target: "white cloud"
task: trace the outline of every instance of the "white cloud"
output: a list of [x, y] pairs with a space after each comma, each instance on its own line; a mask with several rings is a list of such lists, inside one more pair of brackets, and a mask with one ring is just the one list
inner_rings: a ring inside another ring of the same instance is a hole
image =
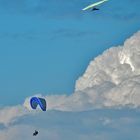
[[[139, 94], [140, 86], [140, 32], [138, 32], [130, 38], [125, 41], [123, 46], [114, 47], [107, 50], [101, 55], [97, 57], [92, 61], [90, 63], [87, 69], [83, 75], [76, 82], [75, 91], [71, 96], [63, 95], [53, 95], [44, 97], [47, 101], [48, 106], [48, 110], [52, 110], [52, 109], [64, 111], [77, 111], [90, 110], [96, 108], [124, 107], [127, 106], [132, 107], [136, 107], [140, 106], [140, 92]], [[30, 110], [29, 99], [31, 98], [26, 98], [24, 105]]]
[[[54, 109], [58, 110], [67, 111], [76, 111], [89, 110], [95, 108], [122, 107], [128, 106], [131, 107], [136, 107], [140, 106], [140, 92], [139, 94], [140, 86], [140, 32], [138, 32], [135, 34], [130, 38], [125, 41], [123, 46], [114, 47], [107, 50], [101, 55], [97, 57], [92, 61], [90, 63], [86, 71], [76, 82], [75, 91], [72, 95], [68, 96], [64, 95], [55, 95], [47, 96], [45, 97], [47, 101], [48, 105], [48, 110]], [[25, 101], [25, 102], [27, 103], [25, 104], [30, 103]]]
[[6, 126], [7, 126], [12, 123], [14, 123], [17, 119], [18, 118], [22, 116], [27, 115], [29, 112], [22, 107], [21, 105], [16, 105], [18, 106], [7, 107], [0, 109], [0, 123], [5, 125]]
[[140, 56], [140, 32], [139, 32], [135, 34], [130, 38], [126, 40], [123, 46], [114, 47], [107, 50], [101, 55], [97, 57], [92, 61], [90, 63], [86, 71], [83, 76], [79, 78], [76, 82], [76, 88], [75, 86], [76, 91], [85, 89], [86, 88], [91, 87], [102, 84], [104, 82], [109, 81], [117, 85], [124, 81], [125, 80], [134, 76], [136, 76], [140, 74], [140, 60], [139, 62]]
[[[23, 118], [18, 119], [17, 123], [14, 124], [0, 131], [0, 138], [3, 140], [16, 140], [14, 139], [22, 140], [26, 139], [27, 140], [32, 140], [36, 139], [41, 140], [49, 139], [58, 140], [65, 140], [63, 139], [72, 140], [70, 139], [77, 140], [99, 140], [106, 139], [110, 140], [127, 139], [131, 139], [135, 138], [139, 140], [140, 136], [139, 132], [140, 128], [139, 124], [140, 122], [139, 114], [139, 110], [123, 109], [117, 110], [105, 109], [101, 109], [99, 110], [95, 110], [83, 112], [69, 112], [53, 111], [49, 111], [45, 113], [40, 113], [33, 116], [34, 115], [29, 115]], [[39, 133], [37, 137], [33, 137], [32, 135], [34, 131], [34, 130], [38, 129]]]
[[[0, 128], [0, 139], [5, 140], [11, 140], [36, 139], [31, 135], [35, 129], [39, 129], [39, 136], [35, 137], [41, 140], [50, 139], [57, 140], [61, 140], [65, 139], [69, 140], [73, 139], [74, 140], [101, 140], [105, 138], [109, 140], [126, 139], [135, 139], [133, 138], [140, 139], [139, 132], [140, 128], [138, 124], [140, 123], [139, 115], [140, 115], [138, 107], [140, 106], [140, 48], [140, 31], [130, 38], [126, 40], [123, 46], [114, 47], [106, 51], [101, 55], [91, 61], [86, 71], [76, 82], [75, 92], [69, 96], [65, 95], [53, 95], [45, 96], [47, 103], [47, 112], [32, 111], [29, 103], [30, 97], [26, 99], [23, 105], [17, 105], [17, 106], [1, 108], [0, 111], [0, 125], [2, 124], [6, 126], [5, 128]], [[42, 95], [34, 95], [36, 96], [43, 97]], [[131, 109], [125, 108], [129, 106]]]
[[[97, 101], [101, 99], [102, 104], [98, 103], [93, 105], [95, 105], [95, 108], [99, 104], [104, 107], [122, 106], [130, 105], [134, 107], [138, 107], [140, 104], [140, 92], [139, 94], [140, 86], [140, 36], [140, 32], [138, 32], [135, 34], [130, 38], [126, 40], [123, 46], [122, 46], [111, 48], [103, 53], [103, 54], [99, 56], [92, 61], [90, 63], [86, 71], [83, 76], [82, 76], [76, 81], [76, 85], [75, 90], [81, 92], [85, 91], [85, 94], [88, 94], [88, 90], [91, 90], [92, 94], [90, 94], [90, 98], [94, 98], [93, 97], [96, 92], [98, 95]], [[110, 85], [108, 86], [102, 86], [108, 84], [106, 83], [110, 83]]]

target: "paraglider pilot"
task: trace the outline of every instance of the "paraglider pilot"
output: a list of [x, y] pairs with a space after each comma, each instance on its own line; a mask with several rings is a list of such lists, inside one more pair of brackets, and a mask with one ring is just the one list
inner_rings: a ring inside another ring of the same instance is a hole
[[33, 132], [33, 136], [34, 136], [38, 135], [38, 131], [36, 129], [34, 133]]

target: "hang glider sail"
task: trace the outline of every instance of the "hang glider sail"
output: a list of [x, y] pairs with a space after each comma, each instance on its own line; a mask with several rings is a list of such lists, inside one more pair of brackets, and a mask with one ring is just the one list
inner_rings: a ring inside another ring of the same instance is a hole
[[82, 9], [83, 10], [85, 11], [86, 10], [90, 9], [95, 10], [99, 10], [99, 9], [95, 7], [98, 6], [103, 3], [109, 0], [101, 0], [101, 1], [94, 3]]

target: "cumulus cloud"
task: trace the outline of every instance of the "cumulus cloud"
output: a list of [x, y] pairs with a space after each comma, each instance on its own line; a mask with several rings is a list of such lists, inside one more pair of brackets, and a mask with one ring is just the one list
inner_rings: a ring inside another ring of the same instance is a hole
[[[16, 140], [14, 139], [23, 140], [25, 139], [30, 140], [38, 139], [41, 140], [49, 139], [58, 140], [65, 140], [63, 139], [72, 140], [70, 139], [77, 140], [99, 140], [106, 139], [110, 140], [125, 139], [133, 139], [134, 137], [139, 140], [140, 136], [139, 134], [140, 126], [136, 124], [140, 124], [139, 114], [139, 110], [124, 109], [118, 110], [110, 109], [104, 110], [106, 109], [102, 109], [98, 110], [95, 110], [83, 112], [69, 112], [53, 111], [49, 111], [45, 113], [40, 113], [33, 116], [29, 115], [23, 118], [20, 118], [17, 123], [14, 124], [5, 129], [0, 130], [0, 138], [3, 140]], [[33, 137], [32, 134], [36, 128], [39, 132], [39, 133], [37, 137]]]
[[[52, 110], [52, 109], [56, 110], [67, 111], [80, 111], [89, 110], [97, 108], [108, 108], [113, 107], [117, 108], [124, 107], [128, 106], [134, 108], [140, 106], [140, 92], [139, 94], [140, 86], [140, 60], [139, 62], [140, 56], [140, 32], [138, 32], [124, 42], [124, 45], [116, 47], [113, 47], [107, 50], [101, 55], [92, 60], [86, 70], [84, 74], [76, 82], [75, 91], [71, 96], [63, 95], [53, 95], [44, 97], [47, 101], [48, 106], [48, 110]], [[30, 97], [25, 100], [24, 106], [30, 110], [29, 101]]]
[[29, 113], [28, 110], [26, 110], [23, 106], [19, 105], [16, 106], [8, 107], [1, 108], [0, 111], [0, 124], [4, 124], [6, 126], [10, 125], [10, 124], [15, 122], [17, 119], [18, 118], [22, 116], [27, 115]]
[[[140, 60], [139, 62], [140, 56], [140, 32], [138, 32], [125, 41], [123, 46], [114, 47], [107, 50], [101, 55], [96, 58], [92, 61], [90, 63], [86, 71], [83, 76], [80, 77], [76, 82], [75, 91], [83, 91], [81, 92], [90, 90], [92, 91], [91, 98], [92, 96], [96, 92], [102, 94], [97, 98], [103, 98], [102, 103], [103, 106], [120, 106], [131, 105], [136, 107], [140, 105], [139, 103], [140, 99], [139, 86], [140, 88]], [[98, 87], [95, 92], [95, 87]]]
[[[140, 128], [138, 125], [140, 121], [139, 117], [140, 95], [140, 60], [140, 32], [138, 32], [124, 42], [124, 45], [116, 47], [113, 47], [107, 50], [102, 54], [91, 61], [85, 72], [76, 82], [75, 88], [75, 92], [69, 96], [65, 95], [53, 95], [43, 96], [40, 94], [35, 96], [46, 98], [47, 102], [47, 112], [32, 111], [29, 103], [30, 97], [26, 99], [23, 105], [17, 105], [17, 106], [1, 108], [0, 111], [0, 124], [5, 125], [5, 128], [1, 127], [0, 136], [3, 140], [13, 140], [17, 139], [21, 140], [24, 138], [32, 140], [32, 132], [37, 128], [41, 129], [38, 138], [43, 140], [44, 139], [62, 140], [63, 139], [74, 139], [85, 140], [89, 139], [101, 140], [105, 138], [109, 140], [126, 139], [140, 138], [139, 132]], [[132, 129], [136, 129], [133, 133]]]

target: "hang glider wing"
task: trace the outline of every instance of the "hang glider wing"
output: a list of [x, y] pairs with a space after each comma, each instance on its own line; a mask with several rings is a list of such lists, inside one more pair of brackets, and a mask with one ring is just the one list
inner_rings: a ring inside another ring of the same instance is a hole
[[83, 11], [84, 9], [84, 11], [89, 9], [94, 8], [99, 5], [109, 0], [101, 0], [101, 1], [94, 3], [82, 9]]

